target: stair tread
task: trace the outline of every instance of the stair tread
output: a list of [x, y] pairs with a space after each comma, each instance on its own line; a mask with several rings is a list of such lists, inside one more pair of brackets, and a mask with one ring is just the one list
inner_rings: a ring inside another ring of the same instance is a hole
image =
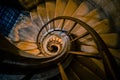
[[17, 47], [22, 50], [28, 50], [37, 49], [37, 47], [36, 43], [26, 42], [20, 42], [16, 44]]
[[109, 48], [109, 50], [114, 57], [118, 65], [120, 66], [120, 49], [115, 49]]
[[37, 12], [37, 9], [35, 9], [30, 12], [31, 19], [33, 24], [37, 26], [37, 27], [41, 29], [42, 25], [41, 27], [42, 24]]
[[80, 49], [81, 51], [90, 53], [97, 54], [98, 52], [97, 48], [93, 46], [85, 45], [80, 45]]
[[[96, 26], [93, 24], [96, 24], [101, 21], [100, 17], [96, 9], [93, 10], [89, 13], [83, 17], [81, 16], [77, 16], [75, 17], [81, 20], [89, 25], [94, 28]], [[82, 27], [80, 26], [82, 25], [78, 25], [74, 31], [74, 34], [78, 35], [82, 35], [83, 33], [88, 32]], [[73, 24], [69, 22], [65, 24], [71, 25]]]
[[[77, 57], [77, 59], [83, 58], [83, 59], [86, 58], [86, 62], [87, 60], [92, 62], [92, 64], [95, 64], [96, 68], [97, 68], [104, 73], [104, 66], [102, 62], [102, 59], [101, 60], [100, 59], [99, 60], [98, 59], [94, 59], [94, 58], [87, 58], [87, 57], [76, 56]], [[84, 62], [84, 61], [83, 61]], [[85, 63], [84, 64], [85, 64]], [[91, 64], [90, 64], [91, 65]], [[87, 67], [87, 66], [86, 66]], [[89, 67], [88, 67], [89, 68]], [[91, 67], [90, 68], [91, 68]]]
[[[106, 44], [109, 48], [117, 48], [118, 46], [118, 41], [119, 37], [117, 33], [109, 33], [105, 34], [100, 34], [101, 37]], [[84, 44], [89, 45], [96, 46], [94, 41], [90, 35], [87, 36], [86, 36], [83, 38], [79, 39], [80, 42]]]
[[73, 71], [75, 70], [71, 70], [73, 69], [69, 67], [66, 69], [66, 73], [69, 79], [70, 80], [80, 80], [79, 76]]
[[[101, 77], [102, 78], [104, 79], [102, 80], [104, 80], [105, 76], [104, 68], [102, 62], [102, 61], [96, 63], [95, 59], [84, 57], [76, 57], [77, 61], [84, 66], [88, 68], [97, 75]], [[92, 67], [91, 68], [91, 66], [92, 66]], [[101, 66], [101, 67], [100, 68], [100, 66]]]
[[48, 20], [48, 21], [52, 19], [53, 17], [54, 19], [56, 5], [56, 0], [46, 1], [48, 0], [46, 0], [45, 5], [46, 3], [46, 12]]
[[[101, 80], [101, 78], [94, 73], [88, 68], [79, 63], [76, 59], [74, 62], [72, 62], [71, 66], [70, 64], [71, 67], [80, 78], [82, 80], [88, 80], [86, 79], [93, 80]], [[75, 65], [77, 66], [74, 66]], [[86, 78], [86, 76], [87, 76], [87, 77]]]
[[35, 55], [37, 56], [40, 52], [40, 50], [39, 49], [35, 49], [26, 51], [24, 51], [30, 54]]
[[[72, 16], [73, 14], [81, 3], [81, 1], [79, 0], [69, 0], [65, 8], [62, 16]], [[58, 26], [60, 27], [62, 25], [62, 21], [60, 22], [59, 22]]]
[[88, 15], [86, 14], [90, 11], [89, 10], [88, 6], [85, 1], [83, 2], [82, 2], [73, 14], [72, 16], [75, 17], [78, 15], [81, 16], [83, 16]]
[[25, 41], [21, 41], [19, 42], [16, 44], [15, 44], [17, 48], [19, 48], [21, 50], [33, 55], [37, 55], [41, 52], [40, 51], [37, 46], [35, 42], [29, 42]]
[[84, 17], [85, 19], [85, 21], [88, 21], [92, 19], [90, 18], [94, 19], [99, 18], [97, 19], [101, 19], [101, 18], [97, 9], [95, 9], [91, 11]]
[[[67, 4], [69, 0], [56, 0], [56, 4], [55, 15], [54, 17], [62, 16]], [[56, 21], [55, 23], [55, 27], [59, 27], [58, 26], [60, 22], [61, 21]]]
[[42, 3], [38, 5], [37, 8], [38, 15], [41, 21], [42, 25], [43, 25], [48, 21], [47, 18], [47, 14], [45, 14], [46, 12], [46, 8], [45, 3]]
[[[102, 34], [109, 33], [111, 32], [111, 28], [110, 28], [108, 19], [105, 19], [103, 20], [99, 22], [98, 22], [92, 26], [91, 26], [98, 34]], [[75, 35], [79, 36], [85, 34], [86, 34], [87, 31], [82, 27], [78, 26], [73, 32]], [[78, 30], [80, 31], [75, 31], [77, 30], [80, 29]], [[69, 25], [71, 25], [70, 22]], [[79, 28], [79, 27], [80, 27], [81, 28]]]
[[115, 49], [109, 48], [109, 49], [113, 56], [118, 57], [120, 60], [120, 49]]
[[94, 29], [97, 33], [102, 34], [108, 33], [112, 31], [111, 30], [108, 19], [105, 19], [99, 22], [94, 25]]
[[59, 16], [63, 16], [62, 15], [67, 4], [68, 0], [56, 0], [56, 6], [55, 13], [55, 17]]
[[102, 34], [100, 35], [101, 37], [108, 47], [115, 48], [119, 47], [118, 46], [119, 35], [116, 33], [113, 33], [109, 34]]
[[36, 41], [36, 37], [35, 37], [39, 31], [39, 27], [35, 26], [37, 25], [32, 24], [31, 18], [30, 17], [22, 16], [25, 17], [21, 19], [23, 20], [21, 20], [17, 23], [15, 25], [15, 27], [14, 27], [9, 35], [9, 39], [10, 37], [12, 41], [18, 41], [22, 40], [26, 41], [35, 42]]
[[82, 1], [77, 0], [79, 1], [75, 0], [69, 0], [67, 5], [64, 11], [63, 15], [66, 16], [71, 16], [76, 9], [77, 9], [81, 2]]

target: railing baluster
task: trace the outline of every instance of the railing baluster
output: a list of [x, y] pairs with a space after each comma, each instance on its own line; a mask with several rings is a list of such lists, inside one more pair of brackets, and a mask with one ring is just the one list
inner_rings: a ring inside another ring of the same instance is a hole
[[87, 32], [77, 37], [70, 41], [73, 42], [79, 39], [84, 37], [90, 33]]
[[46, 25], [45, 29], [48, 33], [48, 28], [46, 27], [50, 25]]
[[65, 23], [65, 19], [63, 19], [62, 26], [61, 25], [61, 29], [62, 31]]
[[55, 21], [53, 21], [53, 28], [55, 31]]
[[58, 64], [59, 69], [62, 79], [63, 80], [68, 80], [68, 78], [64, 70], [62, 65], [59, 63]]
[[67, 53], [74, 54], [80, 56], [88, 57], [93, 58], [101, 59], [101, 56], [98, 54], [89, 53], [85, 52], [74, 51], [70, 51]]
[[77, 24], [77, 22], [75, 22], [71, 29], [70, 29], [67, 34], [68, 36], [73, 29], [74, 29]]

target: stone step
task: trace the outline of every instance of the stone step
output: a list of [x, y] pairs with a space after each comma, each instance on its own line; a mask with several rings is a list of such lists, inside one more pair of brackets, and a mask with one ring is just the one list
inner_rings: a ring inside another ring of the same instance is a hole
[[[56, 0], [56, 4], [55, 15], [54, 17], [62, 16], [66, 7], [67, 4], [69, 0]], [[58, 27], [58, 25], [60, 22], [61, 21], [56, 21], [55, 23], [55, 27]]]
[[109, 49], [111, 53], [114, 57], [119, 66], [120, 66], [120, 49], [115, 49], [109, 48]]
[[56, 6], [55, 13], [55, 17], [60, 16], [62, 16], [67, 4], [69, 0], [56, 0]]
[[109, 20], [107, 19], [105, 19], [99, 22], [94, 25], [94, 29], [97, 33], [101, 34], [110, 33], [111, 32], [111, 28], [109, 22]]
[[46, 0], [45, 4], [46, 6], [46, 13], [43, 14], [47, 14], [47, 17], [48, 21], [52, 19], [53, 17], [54, 19], [56, 5], [56, 0]]
[[[90, 80], [101, 80], [101, 79], [98, 75], [93, 72], [87, 67], [80, 63], [78, 60], [74, 60], [71, 64], [70, 66], [79, 77], [80, 79], [85, 80], [89, 79]], [[92, 65], [91, 64], [91, 66], [92, 66]], [[87, 76], [87, 77], [86, 78], [86, 76]]]
[[12, 41], [19, 41], [23, 40], [24, 41], [35, 42], [36, 41], [36, 37], [39, 31], [39, 27], [38, 27], [32, 23], [31, 18], [27, 16], [23, 16], [23, 17], [18, 23], [17, 22], [15, 26], [12, 30], [9, 36], [9, 39], [10, 37]]
[[81, 1], [79, 0], [69, 0], [63, 14], [63, 16], [71, 16], [78, 7], [80, 5]]
[[46, 10], [46, 6], [45, 2], [42, 3], [37, 6], [37, 12], [43, 26], [47, 21], [48, 21], [47, 16], [46, 12], [47, 14]]
[[36, 43], [28, 42], [20, 42], [15, 45], [20, 49], [25, 51], [30, 50], [37, 49], [37, 47]]
[[85, 45], [80, 45], [80, 51], [86, 52], [89, 53], [97, 54], [98, 52], [97, 48], [93, 46]]
[[[75, 17], [81, 20], [89, 25], [94, 28], [95, 24], [97, 25], [97, 23], [102, 23], [100, 22], [101, 20], [99, 14], [97, 10], [98, 9], [95, 9], [93, 10], [87, 14], [87, 15], [83, 17], [81, 16], [79, 16]], [[75, 29], [71, 32], [73, 32], [73, 34], [77, 35], [81, 35], [87, 32], [86, 31], [83, 27], [80, 26], [82, 25], [77, 25]], [[67, 26], [70, 26], [74, 24], [75, 23], [73, 23], [69, 21], [67, 23], [66, 21], [65, 28], [65, 29], [70, 28]]]
[[69, 80], [80, 80], [79, 76], [76, 74], [72, 68], [68, 67], [66, 70], [66, 74], [67, 74]]
[[87, 68], [92, 72], [101, 78], [101, 80], [105, 80], [105, 76], [104, 67], [102, 63], [102, 60], [98, 60], [93, 58], [90, 58], [78, 56], [76, 58], [78, 62]]
[[88, 6], [85, 1], [83, 2], [82, 2], [73, 14], [72, 17], [83, 16], [87, 15], [89, 11], [90, 11]]
[[42, 24], [37, 12], [37, 9], [35, 9], [31, 11], [30, 14], [32, 23], [38, 27], [39, 29], [39, 30], [42, 28]]
[[[80, 5], [82, 1], [76, 0], [69, 0], [65, 8], [62, 16], [72, 16], [73, 14], [79, 6]], [[62, 21], [60, 21], [58, 25], [59, 28], [62, 24]]]
[[[109, 48], [117, 48], [118, 47], [118, 43], [119, 35], [116, 33], [109, 33], [105, 34], [100, 34], [101, 37], [106, 44]], [[83, 44], [89, 45], [96, 46], [95, 42], [94, 42], [92, 37], [89, 35], [84, 37], [78, 40]]]

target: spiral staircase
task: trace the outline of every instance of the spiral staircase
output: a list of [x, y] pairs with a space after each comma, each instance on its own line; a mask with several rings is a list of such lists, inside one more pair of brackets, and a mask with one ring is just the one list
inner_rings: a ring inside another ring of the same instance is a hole
[[[2, 74], [0, 75], [1, 79], [0, 80], [119, 80], [120, 52], [119, 54], [120, 51], [118, 43], [119, 36], [117, 32], [113, 30], [111, 25], [109, 19], [103, 11], [102, 13], [102, 9], [101, 7], [97, 7], [92, 3], [88, 0], [43, 0], [45, 1], [39, 3], [35, 8], [29, 11], [24, 11], [24, 13], [21, 13], [20, 16], [16, 22], [8, 37], [4, 37], [0, 35], [1, 39], [2, 39], [0, 43], [4, 45], [5, 46], [0, 47], [1, 51], [1, 53], [4, 52], [4, 54], [2, 54], [1, 61], [1, 72]], [[10, 44], [5, 44], [5, 43], [9, 43]]]

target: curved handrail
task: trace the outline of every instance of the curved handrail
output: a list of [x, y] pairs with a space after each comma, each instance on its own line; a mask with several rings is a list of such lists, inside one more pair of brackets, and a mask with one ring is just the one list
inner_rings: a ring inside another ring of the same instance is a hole
[[[8, 67], [10, 66], [14, 66], [14, 68], [18, 68], [16, 67], [23, 69], [29, 69], [27, 68], [32, 69], [32, 68], [34, 69], [41, 68], [45, 68], [46, 66], [53, 65], [57, 65], [54, 63], [61, 61], [60, 59], [62, 58], [60, 57], [65, 58], [66, 58], [66, 56], [62, 56], [62, 55], [58, 57], [54, 56], [53, 57], [43, 58], [32, 55], [29, 55], [30, 54], [23, 52], [25, 51], [22, 51], [9, 42], [4, 36], [0, 34], [0, 55], [1, 53], [0, 58], [0, 66], [4, 65], [4, 64], [6, 65], [7, 63]], [[23, 56], [20, 54], [28, 55], [28, 56], [32, 56], [33, 57], [29, 57]], [[38, 58], [35, 58], [36, 57]]]
[[38, 39], [39, 35], [43, 28], [44, 28], [50, 23], [56, 20], [65, 19], [73, 21], [78, 23], [79, 24], [89, 32], [93, 38], [95, 42], [98, 47], [98, 49], [102, 57], [105, 70], [106, 74], [108, 80], [118, 80], [119, 78], [119, 70], [117, 66], [117, 64], [114, 58], [108, 49], [106, 45], [102, 39], [96, 31], [87, 24], [84, 22], [76, 18], [68, 16], [61, 16], [54, 18], [45, 24], [39, 32], [37, 38], [37, 45], [38, 43]]
[[[98, 47], [98, 49], [102, 57], [104, 66], [106, 73], [106, 75], [108, 80], [118, 80], [119, 78], [118, 72], [119, 68], [118, 70], [116, 62], [114, 58], [111, 54], [106, 45], [97, 32], [84, 22], [80, 20], [73, 17], [65, 16], [60, 16], [55, 18], [54, 18], [45, 24], [42, 28], [39, 33], [40, 33], [43, 28], [50, 23], [55, 20], [64, 19], [72, 20], [72, 21], [76, 22], [86, 29], [93, 38]], [[18, 61], [18, 63], [20, 62], [21, 63], [25, 63], [25, 65], [23, 64], [13, 64], [14, 65], [21, 65], [21, 66], [23, 65], [29, 67], [31, 66], [32, 67], [37, 67], [35, 66], [39, 67], [44, 63], [38, 62], [41, 61], [40, 59], [35, 59], [27, 58], [27, 61], [25, 57], [21, 57], [17, 55], [15, 55], [17, 57], [14, 59], [11, 60], [13, 60], [12, 62], [16, 61], [14, 62]], [[33, 61], [33, 63], [28, 61], [31, 60]], [[53, 58], [53, 61], [51, 60], [52, 63], [54, 60]], [[21, 60], [25, 60], [26, 61], [21, 61]], [[36, 60], [37, 62], [35, 62]], [[39, 34], [38, 35], [39, 37]], [[37, 38], [38, 40], [38, 37]], [[14, 56], [13, 57], [11, 56], [13, 58]]]

